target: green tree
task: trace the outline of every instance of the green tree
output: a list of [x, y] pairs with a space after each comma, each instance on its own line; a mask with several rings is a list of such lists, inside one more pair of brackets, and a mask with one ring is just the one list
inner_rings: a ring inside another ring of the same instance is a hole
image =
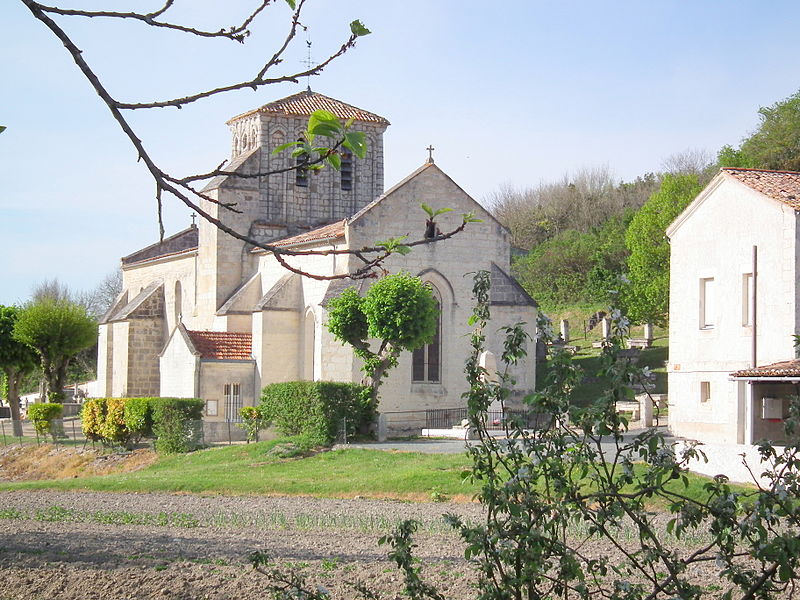
[[636, 323], [650, 322], [664, 325], [668, 318], [670, 247], [665, 235], [666, 229], [697, 195], [702, 188], [697, 175], [665, 175], [660, 187], [634, 216], [626, 232], [626, 245], [630, 253], [628, 260], [628, 271], [630, 282], [621, 297], [622, 303], [632, 321]]
[[31, 346], [38, 354], [42, 371], [45, 398], [51, 401], [63, 401], [63, 389], [70, 360], [79, 352], [95, 343], [97, 335], [97, 325], [94, 319], [89, 316], [85, 307], [66, 299], [54, 299], [47, 297], [30, 303], [21, 310], [14, 325], [14, 339]]
[[723, 167], [758, 168], [800, 171], [800, 90], [793, 95], [770, 106], [759, 108], [760, 124], [756, 130], [742, 141], [740, 148], [736, 149], [728, 145], [724, 146], [718, 154], [718, 163]]
[[[349, 288], [328, 303], [329, 317], [327, 327], [337, 340], [350, 344], [356, 353], [364, 362], [363, 370], [365, 374], [364, 385], [371, 387], [373, 400], [377, 400], [378, 390], [387, 371], [397, 365], [397, 358], [403, 350], [412, 351], [430, 342], [435, 334], [438, 318], [438, 309], [430, 288], [419, 279], [404, 272], [384, 277], [371, 286], [363, 298], [354, 288]], [[377, 350], [371, 349], [370, 338], [379, 341]]]
[[514, 263], [514, 271], [523, 286], [541, 305], [552, 307], [568, 304], [599, 302], [608, 300], [608, 291], [618, 286], [618, 279], [625, 269], [628, 252], [624, 242], [624, 234], [633, 214], [630, 210], [625, 213], [611, 217], [600, 227], [585, 233], [569, 229], [542, 243]]
[[6, 399], [10, 408], [15, 436], [22, 436], [20, 417], [19, 389], [21, 377], [35, 369], [37, 362], [37, 355], [31, 347], [17, 340], [13, 336], [14, 327], [20, 311], [19, 307], [11, 306], [0, 306], [0, 369], [5, 377], [6, 385]]
[[734, 148], [730, 145], [725, 145], [720, 150], [717, 157], [718, 167], [748, 168], [757, 168], [760, 166], [754, 157], [748, 155], [741, 149]]

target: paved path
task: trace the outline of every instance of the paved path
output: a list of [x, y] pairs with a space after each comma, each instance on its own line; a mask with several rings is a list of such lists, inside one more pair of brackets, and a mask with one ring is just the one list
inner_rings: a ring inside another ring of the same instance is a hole
[[[362, 442], [335, 446], [339, 448], [358, 448], [391, 451], [408, 452], [416, 452], [434, 454], [459, 454], [464, 452], [467, 444], [477, 444], [475, 440], [469, 441], [459, 440], [418, 438], [410, 440], [400, 440], [381, 442]], [[625, 443], [632, 441], [634, 437], [642, 433], [645, 429], [632, 429], [623, 436]], [[606, 454], [613, 452], [615, 447], [612, 440], [603, 443], [603, 449]], [[664, 433], [668, 444], [675, 440], [668, 433], [665, 426], [657, 428]]]

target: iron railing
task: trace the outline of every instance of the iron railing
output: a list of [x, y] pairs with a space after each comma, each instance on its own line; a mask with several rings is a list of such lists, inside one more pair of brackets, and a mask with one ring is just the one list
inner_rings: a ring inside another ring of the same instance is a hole
[[[505, 409], [505, 411], [486, 411], [485, 418], [486, 428], [492, 430], [501, 430], [507, 426], [516, 426], [526, 429], [544, 429], [550, 426], [552, 419], [550, 414], [541, 412]], [[425, 425], [426, 429], [448, 429], [462, 424], [468, 417], [468, 411], [466, 407], [458, 408], [430, 409], [426, 411]]]

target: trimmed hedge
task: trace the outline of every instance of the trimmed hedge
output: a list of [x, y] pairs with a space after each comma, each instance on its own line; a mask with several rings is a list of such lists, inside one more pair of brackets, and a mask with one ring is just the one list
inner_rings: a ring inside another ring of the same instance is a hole
[[204, 402], [198, 399], [166, 398], [93, 398], [84, 402], [81, 412], [82, 428], [85, 435], [90, 441], [99, 441], [105, 445], [121, 445], [130, 447], [144, 436], [156, 435], [155, 448], [160, 452], [170, 453], [191, 451], [198, 447], [202, 438], [202, 413]]
[[45, 436], [49, 434], [55, 440], [57, 433], [55, 427], [55, 421], [62, 418], [63, 412], [63, 406], [59, 403], [38, 403], [28, 406], [28, 417], [33, 423], [37, 435]]
[[202, 399], [184, 398], [156, 398], [151, 400], [150, 405], [152, 409], [153, 431], [156, 436], [155, 448], [160, 453], [183, 453], [193, 451], [201, 446], [203, 430], [202, 423], [203, 410], [205, 404]]
[[152, 435], [153, 420], [151, 406], [152, 398], [128, 398], [124, 406], [124, 422], [132, 437], [134, 442], [138, 442], [142, 437]]
[[348, 436], [363, 431], [370, 425], [377, 415], [377, 403], [372, 400], [370, 387], [352, 383], [299, 381], [271, 384], [263, 389], [259, 410], [265, 419], [275, 425], [283, 435], [304, 435], [315, 445], [327, 446], [334, 442], [345, 418]]

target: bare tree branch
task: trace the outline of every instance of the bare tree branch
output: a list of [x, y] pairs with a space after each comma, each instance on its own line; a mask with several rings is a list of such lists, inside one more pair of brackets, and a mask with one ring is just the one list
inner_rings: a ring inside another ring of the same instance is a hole
[[202, 37], [220, 37], [243, 43], [245, 38], [250, 34], [248, 28], [257, 15], [275, 0], [265, 0], [238, 25], [212, 32], [190, 27], [184, 25], [157, 20], [157, 18], [166, 12], [174, 4], [174, 0], [168, 0], [162, 8], [157, 11], [149, 13], [106, 11], [93, 11], [74, 9], [68, 9], [55, 6], [38, 5], [43, 12], [67, 16], [74, 16], [92, 18], [98, 17], [137, 20], [142, 22], [149, 26], [170, 29]]
[[[302, 26], [300, 19], [306, 0], [298, 0], [294, 6], [289, 30], [277, 49], [252, 79], [199, 92], [179, 98], [150, 102], [122, 102], [115, 99], [85, 59], [82, 52], [71, 38], [54, 20], [50, 15], [133, 20], [151, 26], [207, 38], [224, 38], [242, 42], [250, 34], [249, 27], [257, 16], [275, 0], [261, 0], [257, 7], [238, 25], [216, 31], [204, 30], [160, 19], [174, 4], [174, 0], [167, 0], [158, 10], [149, 13], [81, 10], [44, 5], [32, 0], [20, 0], [34, 16], [48, 28], [61, 42], [87, 80], [109, 109], [114, 119], [135, 148], [139, 159], [145, 165], [156, 184], [156, 198], [159, 229], [162, 240], [164, 235], [162, 212], [163, 193], [167, 192], [222, 231], [246, 243], [273, 253], [279, 263], [290, 271], [317, 279], [363, 278], [373, 277], [382, 270], [381, 263], [394, 252], [392, 248], [376, 246], [357, 249], [297, 250], [261, 242], [235, 230], [201, 208], [200, 201], [204, 200], [233, 212], [240, 212], [233, 203], [222, 202], [192, 187], [192, 183], [205, 181], [218, 176], [257, 178], [295, 170], [299, 167], [294, 166], [256, 173], [241, 173], [222, 169], [224, 162], [212, 171], [181, 177], [172, 176], [160, 168], [121, 111], [173, 106], [178, 108], [195, 101], [228, 92], [248, 88], [257, 89], [263, 86], [287, 81], [295, 82], [300, 78], [318, 74], [332, 62], [353, 47], [362, 33], [351, 25], [351, 34], [343, 45], [324, 60], [303, 71], [267, 78], [267, 72], [284, 61], [282, 57]], [[315, 255], [341, 255], [352, 254], [363, 264], [351, 273], [336, 275], [323, 275], [311, 274], [288, 263], [285, 257]], [[326, 149], [303, 163], [303, 168], [323, 163], [345, 142], [343, 136]], [[402, 244], [409, 247], [445, 240], [463, 231], [468, 221], [466, 217], [461, 225], [448, 233]]]

